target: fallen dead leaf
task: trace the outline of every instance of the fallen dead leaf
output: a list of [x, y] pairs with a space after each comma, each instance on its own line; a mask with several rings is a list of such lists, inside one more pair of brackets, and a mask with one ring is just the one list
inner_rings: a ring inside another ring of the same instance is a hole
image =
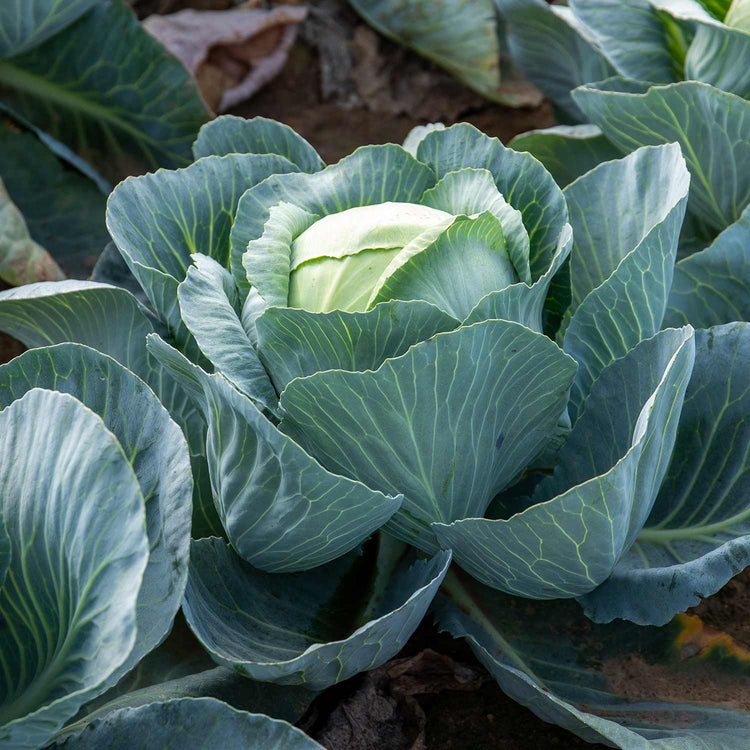
[[213, 111], [223, 112], [251, 96], [280, 72], [286, 61], [288, 53], [296, 37], [299, 25], [308, 12], [305, 7], [283, 5], [270, 9], [242, 8], [220, 11], [202, 11], [187, 9], [166, 16], [152, 15], [143, 21], [144, 28], [178, 58], [195, 77], [202, 95]]

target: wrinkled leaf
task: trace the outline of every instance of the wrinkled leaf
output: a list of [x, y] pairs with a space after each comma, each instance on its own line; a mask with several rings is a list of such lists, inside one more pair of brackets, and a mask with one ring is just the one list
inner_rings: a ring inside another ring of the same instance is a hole
[[0, 596], [0, 614], [8, 632], [0, 643], [3, 668], [0, 679], [0, 742], [11, 748], [38, 748], [86, 701], [105, 689], [106, 682], [128, 657], [136, 639], [136, 601], [148, 556], [143, 497], [128, 459], [100, 418], [69, 395], [34, 389], [0, 413], [0, 495], [12, 547], [11, 563]]
[[104, 747], [114, 750], [128, 750], [178, 747], [184, 750], [211, 750], [216, 747], [279, 750], [322, 750], [322, 746], [288, 723], [260, 714], [252, 714], [237, 710], [229, 705], [213, 698], [201, 697], [160, 701], [134, 708], [122, 708], [92, 722], [79, 732], [61, 738], [50, 747], [71, 750], [97, 750]]
[[105, 427], [113, 433], [134, 470], [146, 503], [146, 528], [149, 544], [149, 559], [137, 603], [137, 641], [128, 659], [108, 681], [112, 684], [165, 638], [180, 604], [187, 576], [187, 559], [189, 550], [192, 484], [187, 447], [180, 431], [151, 390], [140, 380], [114, 360], [88, 347], [69, 343], [29, 350], [0, 368], [0, 409], [4, 408], [33, 388], [44, 388], [70, 394], [101, 417]]
[[358, 372], [328, 371], [292, 381], [281, 395], [282, 426], [329, 469], [364, 481], [368, 486], [390, 494], [404, 493], [404, 504], [385, 528], [389, 533], [430, 553], [439, 548], [429, 523], [481, 515], [495, 495], [540, 451], [562, 411], [576, 366], [552, 341], [513, 322], [491, 320], [443, 333], [417, 345], [398, 358], [386, 360], [377, 371]]
[[642, 624], [666, 624], [674, 614], [698, 603], [700, 597], [710, 596], [750, 563], [750, 512], [746, 506], [750, 487], [750, 427], [747, 423], [750, 401], [750, 324], [735, 323], [696, 332], [696, 360], [680, 418], [671, 465], [647, 522], [632, 550], [623, 558], [610, 579], [582, 601], [588, 615], [597, 621], [609, 621], [617, 616]]
[[[403, 567], [393, 576], [373, 619], [358, 626], [356, 598], [365, 592], [366, 568], [357, 551], [321, 567], [294, 576], [263, 573], [247, 565], [220, 539], [193, 541], [190, 572], [184, 607], [187, 621], [203, 645], [216, 661], [254, 679], [289, 684], [303, 684], [313, 689], [322, 689], [363, 671], [379, 666], [398, 652], [423, 618], [450, 564], [450, 552], [439, 552], [433, 559], [414, 562], [410, 567]], [[222, 585], [217, 586], [217, 574]]]
[[[186, 70], [157, 42], [145, 32], [124, 0], [99, 0], [92, 9], [58, 34], [14, 57], [0, 61], [0, 84], [5, 90], [3, 100], [21, 115], [91, 160], [110, 177], [118, 177], [146, 168], [183, 166], [189, 160], [191, 144], [199, 127], [209, 116]], [[63, 2], [55, 2], [56, 9], [61, 9]]]

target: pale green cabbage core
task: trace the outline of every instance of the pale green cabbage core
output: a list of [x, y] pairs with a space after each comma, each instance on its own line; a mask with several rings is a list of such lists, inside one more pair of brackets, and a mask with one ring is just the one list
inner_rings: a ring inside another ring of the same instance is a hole
[[290, 279], [288, 306], [315, 312], [326, 312], [336, 309], [351, 312], [367, 310], [368, 303], [382, 283], [386, 269], [393, 268], [394, 261], [407, 247], [412, 255], [416, 248], [423, 249], [456, 218], [447, 212], [415, 204], [388, 202], [371, 206], [357, 207], [323, 217], [297, 237], [291, 246]]

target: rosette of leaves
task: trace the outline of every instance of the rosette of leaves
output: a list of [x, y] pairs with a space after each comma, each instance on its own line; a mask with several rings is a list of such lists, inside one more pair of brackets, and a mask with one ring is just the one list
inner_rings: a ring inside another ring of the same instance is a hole
[[[660, 624], [718, 588], [747, 564], [746, 486], [747, 336], [744, 324], [701, 331], [663, 325], [691, 178], [677, 144], [646, 147], [598, 166], [562, 191], [534, 156], [507, 148], [468, 125], [417, 132], [407, 146], [367, 146], [327, 168], [308, 143], [279, 123], [225, 117], [205, 126], [194, 146], [196, 162], [185, 169], [129, 178], [115, 190], [108, 205], [109, 230], [143, 296], [104, 283], [46, 283], [0, 294], [0, 325], [31, 346], [49, 339], [79, 340], [141, 367], [186, 431], [196, 467], [204, 467], [209, 479], [196, 497], [196, 519], [184, 608], [189, 627], [215, 661], [253, 679], [320, 689], [381, 663], [398, 651], [429, 607], [452, 561], [490, 589], [529, 599], [579, 599], [590, 617]], [[117, 317], [104, 324], [97, 311], [104, 302], [117, 306]], [[461, 590], [452, 583], [445, 592], [460, 606]], [[180, 400], [168, 375], [185, 391]]]
[[[563, 121], [586, 124], [564, 125], [519, 135], [510, 145], [539, 157], [562, 187], [600, 163], [647, 145], [680, 142], [692, 178], [686, 218], [681, 237], [667, 320], [674, 325], [690, 323], [701, 328], [750, 318], [750, 150], [750, 37], [745, 0], [706, 2], [691, 0], [572, 0], [566, 5], [549, 5], [541, 0], [497, 0], [509, 24], [510, 45], [517, 63], [557, 106]], [[560, 64], [548, 65], [551, 45]]]
[[154, 394], [138, 377], [110, 357], [81, 344], [67, 343], [30, 350], [0, 368], [0, 621], [4, 635], [0, 641], [0, 748], [40, 748], [80, 707], [112, 686], [166, 637], [180, 605], [187, 579], [192, 481], [184, 436]]

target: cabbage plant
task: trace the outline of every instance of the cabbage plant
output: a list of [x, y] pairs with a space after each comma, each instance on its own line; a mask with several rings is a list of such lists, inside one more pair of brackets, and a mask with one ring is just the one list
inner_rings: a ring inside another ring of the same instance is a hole
[[[583, 714], [564, 679], [550, 687], [482, 600], [571, 604], [594, 620], [660, 625], [720, 587], [749, 561], [746, 517], [748, 329], [744, 322], [702, 330], [664, 325], [691, 177], [678, 144], [648, 146], [600, 165], [561, 190], [540, 162], [466, 125], [422, 129], [406, 145], [367, 146], [327, 168], [309, 144], [278, 122], [224, 117], [204, 126], [194, 146], [194, 165], [126, 179], [108, 200], [108, 228], [131, 275], [127, 289], [100, 282], [49, 282], [0, 293], [0, 325], [30, 346], [72, 340], [110, 354], [148, 382], [187, 434], [196, 484], [190, 564], [183, 609], [190, 628], [214, 661], [252, 679], [321, 689], [385, 662], [401, 648], [441, 589], [439, 611], [443, 626], [489, 652], [504, 689], [542, 714], [590, 738], [619, 719], [617, 706], [606, 697]], [[637, 728], [619, 731], [635, 749], [650, 734]], [[707, 709], [700, 732], [712, 733], [719, 719]], [[597, 676], [600, 697], [615, 691]]]

